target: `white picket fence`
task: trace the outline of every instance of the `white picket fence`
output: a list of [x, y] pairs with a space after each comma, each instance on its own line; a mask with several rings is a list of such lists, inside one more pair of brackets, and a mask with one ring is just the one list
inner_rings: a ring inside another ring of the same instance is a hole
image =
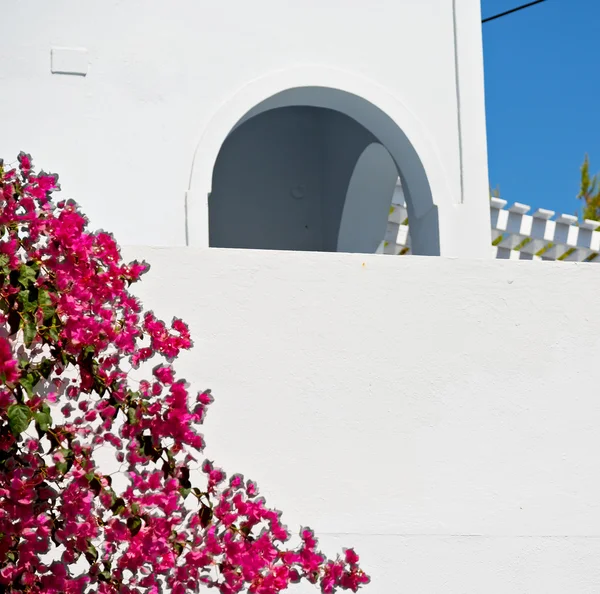
[[[507, 208], [507, 201], [497, 198], [490, 198], [491, 216], [491, 239], [496, 251], [496, 257], [500, 259], [585, 261], [590, 262], [596, 260], [600, 252], [600, 221], [585, 220], [579, 222], [576, 216], [563, 214], [556, 216], [554, 211], [539, 209], [529, 215], [530, 207], [518, 202]], [[398, 182], [393, 196], [386, 233], [378, 251], [380, 253], [396, 255], [407, 255], [411, 253], [410, 235], [406, 205], [402, 188]]]

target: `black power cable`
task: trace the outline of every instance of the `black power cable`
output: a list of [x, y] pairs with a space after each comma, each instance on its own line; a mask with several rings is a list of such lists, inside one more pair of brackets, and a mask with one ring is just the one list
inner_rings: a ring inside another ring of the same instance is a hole
[[508, 15], [522, 10], [530, 7], [534, 5], [539, 4], [547, 0], [536, 0], [520, 6], [501, 13], [495, 15], [482, 20], [482, 23], [486, 23], [500, 18]]

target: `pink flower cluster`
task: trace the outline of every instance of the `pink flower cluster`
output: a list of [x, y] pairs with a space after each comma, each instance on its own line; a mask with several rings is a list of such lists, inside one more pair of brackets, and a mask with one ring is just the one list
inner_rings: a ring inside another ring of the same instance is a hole
[[17, 362], [13, 359], [11, 346], [9, 342], [6, 338], [0, 337], [0, 381], [4, 384], [11, 384], [17, 382], [19, 378], [19, 372]]
[[[319, 551], [312, 531], [302, 528], [298, 548], [286, 546], [292, 538], [278, 511], [267, 506], [254, 483], [234, 474], [228, 481], [225, 472], [206, 460], [201, 466], [201, 484], [193, 485], [190, 477], [191, 465], [205, 446], [200, 429], [213, 398], [208, 390], [192, 396], [186, 383], [176, 377], [173, 360], [192, 344], [187, 324], [176, 318], [169, 326], [146, 311], [128, 289], [149, 268], [144, 262], [123, 263], [116, 240], [109, 233], [87, 231], [87, 221], [74, 202], [52, 202], [52, 193], [58, 189], [57, 176], [34, 172], [29, 155], [20, 153], [17, 168], [0, 167], [0, 591], [40, 594], [122, 593], [195, 592], [203, 586], [214, 587], [223, 594], [246, 591], [258, 594], [274, 594], [303, 579], [319, 585], [325, 594], [341, 589], [356, 591], [369, 580], [352, 548], [336, 559], [328, 559]], [[128, 488], [117, 493], [110, 477], [101, 474], [94, 460], [94, 448], [105, 444], [113, 448], [117, 459], [128, 469]], [[158, 363], [149, 377], [134, 384], [125, 368], [156, 359]], [[51, 416], [56, 403], [66, 420], [57, 424]], [[77, 569], [85, 559], [86, 570]]]

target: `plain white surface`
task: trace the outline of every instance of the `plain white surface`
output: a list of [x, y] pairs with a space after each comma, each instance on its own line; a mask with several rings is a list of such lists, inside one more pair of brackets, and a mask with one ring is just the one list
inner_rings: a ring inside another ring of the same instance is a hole
[[283, 510], [290, 528], [308, 523], [322, 535], [325, 550], [332, 555], [342, 546], [356, 546], [373, 578], [371, 593], [408, 592], [454, 593], [597, 592], [600, 588], [600, 482], [597, 459], [600, 442], [600, 406], [594, 372], [600, 351], [600, 324], [589, 299], [600, 291], [597, 266], [581, 264], [454, 260], [431, 258], [219, 250], [127, 248], [126, 257], [145, 257], [153, 267], [137, 290], [147, 306], [169, 320], [175, 314], [190, 322], [196, 348], [178, 361], [178, 369], [197, 389], [212, 388], [217, 398], [206, 425], [207, 455], [232, 472], [240, 471], [258, 481], [269, 502]]

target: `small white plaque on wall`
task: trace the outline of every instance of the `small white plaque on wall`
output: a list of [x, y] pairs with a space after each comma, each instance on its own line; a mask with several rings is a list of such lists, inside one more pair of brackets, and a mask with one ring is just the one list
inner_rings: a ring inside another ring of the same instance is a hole
[[60, 74], [86, 76], [88, 71], [88, 49], [81, 48], [53, 47], [51, 50], [51, 72], [54, 74]]

